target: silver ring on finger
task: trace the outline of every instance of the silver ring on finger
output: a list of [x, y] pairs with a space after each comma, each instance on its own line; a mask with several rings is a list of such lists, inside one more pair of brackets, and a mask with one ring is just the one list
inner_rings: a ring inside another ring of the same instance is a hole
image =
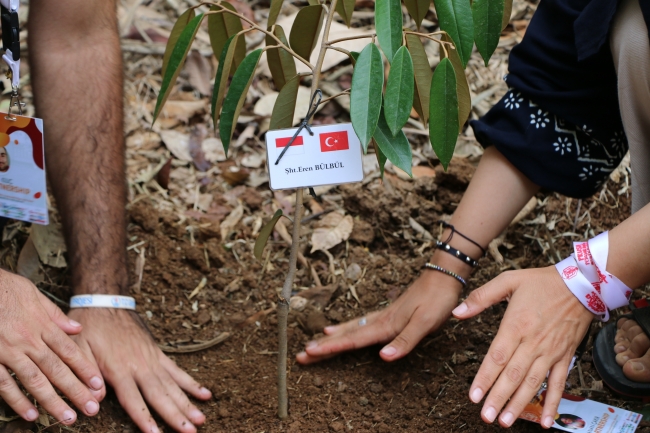
[[365, 326], [367, 324], [367, 320], [365, 316], [361, 318], [360, 318], [358, 322], [358, 325], [361, 326]]

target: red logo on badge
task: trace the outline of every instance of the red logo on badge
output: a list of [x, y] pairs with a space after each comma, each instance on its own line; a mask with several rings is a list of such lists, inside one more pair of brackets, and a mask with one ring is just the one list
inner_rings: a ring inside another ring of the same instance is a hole
[[[292, 137], [287, 137], [285, 138], [277, 138], [276, 141], [276, 148], [284, 148], [290, 141]], [[304, 144], [302, 136], [297, 136], [291, 145], [291, 147], [296, 146], [302, 145]]]
[[569, 266], [562, 271], [562, 274], [565, 279], [570, 279], [576, 276], [578, 272], [578, 268], [575, 266]]
[[345, 150], [349, 149], [348, 135], [347, 131], [338, 131], [340, 132], [335, 132], [320, 134], [320, 142], [321, 152]]

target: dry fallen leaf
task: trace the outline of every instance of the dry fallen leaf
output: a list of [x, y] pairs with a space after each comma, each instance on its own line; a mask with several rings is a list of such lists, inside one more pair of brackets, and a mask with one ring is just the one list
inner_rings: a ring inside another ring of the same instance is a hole
[[197, 124], [192, 128], [188, 144], [190, 154], [195, 167], [201, 172], [207, 171], [210, 167], [210, 163], [205, 159], [205, 155], [202, 148], [202, 144], [207, 133], [205, 126], [201, 124]]
[[222, 222], [220, 226], [221, 239], [224, 241], [228, 238], [228, 235], [232, 232], [243, 216], [244, 212], [243, 206], [241, 204], [231, 212]]
[[35, 247], [42, 263], [52, 267], [63, 268], [67, 266], [64, 256], [66, 249], [65, 242], [61, 230], [61, 224], [52, 220], [48, 226], [34, 224], [31, 228], [31, 236]]
[[189, 135], [175, 130], [166, 130], [160, 132], [161, 138], [165, 145], [176, 158], [183, 161], [192, 162], [192, 157], [189, 150]]
[[348, 239], [352, 231], [354, 223], [353, 218], [349, 215], [344, 216], [343, 214], [336, 212], [331, 212], [324, 217], [319, 223], [312, 235], [311, 241], [312, 245], [311, 253], [318, 250], [327, 250]]
[[249, 171], [245, 168], [232, 166], [225, 170], [221, 174], [225, 181], [232, 186], [243, 184], [247, 180], [249, 176]]
[[34, 244], [32, 236], [30, 235], [21, 250], [18, 258], [16, 272], [20, 275], [32, 281], [32, 283], [37, 284], [45, 280], [41, 269], [39, 256]]
[[210, 80], [212, 79], [212, 69], [211, 62], [206, 57], [202, 56], [200, 52], [196, 50], [192, 50], [188, 56], [185, 63], [185, 70], [188, 75], [188, 80], [191, 86], [203, 95], [211, 95], [212, 91], [210, 84]]
[[176, 100], [171, 100], [166, 102], [162, 109], [161, 114], [161, 119], [167, 118], [176, 119], [183, 123], [188, 123], [190, 118], [198, 114], [202, 114], [205, 110], [209, 103], [205, 100], [184, 101]]
[[202, 145], [206, 160], [213, 163], [218, 162], [225, 161], [227, 158], [222, 143], [219, 139], [214, 137], [204, 139]]

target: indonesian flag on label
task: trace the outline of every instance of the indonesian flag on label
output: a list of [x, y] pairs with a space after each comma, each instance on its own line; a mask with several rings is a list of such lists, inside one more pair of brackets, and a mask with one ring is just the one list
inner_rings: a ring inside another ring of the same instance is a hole
[[349, 149], [348, 135], [348, 131], [341, 131], [339, 132], [334, 132], [319, 134], [320, 142], [320, 146], [321, 152], [325, 152], [345, 150]]
[[[304, 145], [304, 141], [303, 136], [297, 136], [285, 154], [285, 156], [294, 155], [305, 154]], [[290, 141], [292, 137], [275, 138], [276, 155], [279, 155], [286, 146]]]
[[609, 312], [605, 303], [600, 294], [586, 277], [580, 271], [578, 264], [573, 254], [555, 265], [556, 268], [564, 282], [569, 289], [587, 309], [596, 315], [600, 316], [602, 321], [609, 321]]

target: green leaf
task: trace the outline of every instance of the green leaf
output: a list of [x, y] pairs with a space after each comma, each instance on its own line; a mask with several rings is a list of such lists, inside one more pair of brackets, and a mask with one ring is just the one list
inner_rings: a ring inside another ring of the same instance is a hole
[[486, 67], [491, 56], [498, 45], [500, 35], [501, 31], [505, 6], [504, 7], [505, 0], [474, 0], [472, 7], [472, 12], [474, 24], [474, 36], [477, 48], [483, 59]]
[[435, 69], [432, 80], [430, 98], [430, 109], [429, 133], [433, 149], [446, 170], [453, 154], [459, 132], [458, 119], [458, 105], [455, 74], [453, 66], [451, 62], [448, 58], [443, 58]]
[[283, 214], [282, 210], [278, 209], [274, 214], [272, 218], [268, 223], [264, 225], [260, 231], [258, 236], [255, 242], [254, 249], [254, 254], [257, 259], [261, 261], [263, 251], [274, 228], [277, 222]]
[[418, 35], [406, 34], [406, 44], [412, 58], [414, 68], [415, 82], [415, 89], [414, 93], [413, 106], [418, 114], [423, 125], [427, 125], [429, 118], [429, 101], [431, 81], [433, 73], [429, 64], [428, 58], [421, 41]]
[[195, 9], [189, 9], [180, 16], [174, 25], [171, 32], [164, 52], [161, 72], [161, 76], [164, 77], [166, 72], [167, 66], [172, 53], [178, 39], [183, 30], [188, 24], [195, 16]]
[[[270, 71], [277, 90], [281, 90], [287, 81], [294, 77], [296, 74], [296, 67], [294, 57], [286, 50], [282, 48], [267, 49], [267, 59]], [[286, 39], [285, 33], [281, 26], [277, 25], [274, 26], [272, 31], [274, 35], [280, 39], [285, 45], [289, 45]], [[269, 36], [266, 36], [266, 42], [267, 46], [277, 45], [277, 42]]]
[[254, 73], [263, 50], [264, 49], [257, 49], [246, 56], [233, 76], [229, 89], [224, 101], [219, 127], [220, 137], [223, 144], [225, 153], [227, 154], [229, 146], [236, 124], [236, 120], [245, 101], [248, 90], [254, 76]]
[[452, 39], [462, 62], [463, 68], [466, 66], [471, 54], [474, 42], [475, 29], [472, 14], [470, 0], [434, 0], [435, 5], [439, 20], [440, 29], [446, 32]]
[[[456, 85], [458, 104], [459, 128], [459, 133], [462, 132], [463, 125], [469, 117], [471, 110], [471, 99], [468, 82], [458, 54], [456, 50], [448, 50], [449, 58], [453, 66], [457, 85]], [[452, 42], [448, 35], [442, 35], [441, 40], [449, 42]], [[441, 47], [440, 52], [440, 58], [444, 58], [444, 51]]]
[[336, 7], [336, 11], [344, 21], [349, 28], [351, 25], [351, 20], [356, 1], [354, 0], [338, 0]]
[[504, 4], [504, 8], [502, 26], [502, 31], [506, 28], [510, 21], [513, 5], [513, 0], [505, 0]]
[[204, 15], [201, 14], [189, 20], [191, 21], [185, 26], [180, 34], [171, 54], [163, 77], [154, 112], [153, 122], [154, 124], [164, 104], [168, 97], [184, 63], [192, 43], [195, 37]]
[[371, 141], [373, 147], [375, 151], [376, 156], [380, 170], [380, 174], [383, 179], [384, 174], [385, 164], [387, 160], [386, 156], [382, 153], [374, 138]]
[[[215, 57], [219, 58], [228, 39], [243, 30], [240, 18], [226, 12], [216, 14], [210, 14], [207, 19], [208, 23], [208, 32], [213, 52]], [[236, 52], [234, 57], [233, 68], [236, 69], [246, 55], [246, 47], [245, 38], [239, 38]], [[237, 12], [231, 3], [224, 1], [219, 4], [230, 11]], [[216, 11], [223, 10], [219, 6], [212, 6], [209, 11]]]
[[409, 141], [401, 129], [394, 137], [389, 128], [384, 115], [386, 111], [382, 109], [378, 124], [373, 137], [382, 154], [396, 166], [403, 170], [412, 177], [412, 155]]
[[267, 24], [267, 28], [270, 29], [276, 22], [282, 7], [283, 1], [284, 0], [271, 0], [268, 19]]
[[289, 40], [291, 48], [300, 56], [304, 59], [308, 61], [314, 48], [315, 48], [321, 29], [325, 15], [324, 8], [320, 5], [304, 6], [298, 13], [290, 32]]
[[409, 119], [414, 95], [414, 72], [412, 59], [406, 47], [400, 47], [394, 56], [387, 82], [384, 103], [386, 122], [393, 136], [397, 134]]
[[375, 20], [377, 36], [380, 45], [387, 59], [391, 64], [394, 55], [402, 43], [402, 29], [403, 19], [402, 15], [401, 4], [399, 0], [376, 0], [375, 5]]
[[292, 127], [300, 80], [300, 76], [297, 75], [287, 82], [280, 92], [273, 107], [269, 129], [272, 130]]
[[418, 29], [419, 29], [423, 20], [428, 12], [431, 0], [404, 0], [404, 3], [410, 15], [415, 22]]
[[383, 64], [379, 50], [375, 44], [370, 43], [361, 52], [356, 62], [353, 73], [351, 87], [350, 115], [353, 127], [362, 144], [364, 151], [366, 153], [368, 144], [376, 128], [380, 113], [384, 80]]
[[235, 35], [228, 39], [221, 54], [217, 71], [213, 88], [212, 103], [211, 105], [214, 128], [216, 130], [222, 103], [226, 92], [226, 88], [231, 69], [237, 41], [236, 40], [241, 36]]

